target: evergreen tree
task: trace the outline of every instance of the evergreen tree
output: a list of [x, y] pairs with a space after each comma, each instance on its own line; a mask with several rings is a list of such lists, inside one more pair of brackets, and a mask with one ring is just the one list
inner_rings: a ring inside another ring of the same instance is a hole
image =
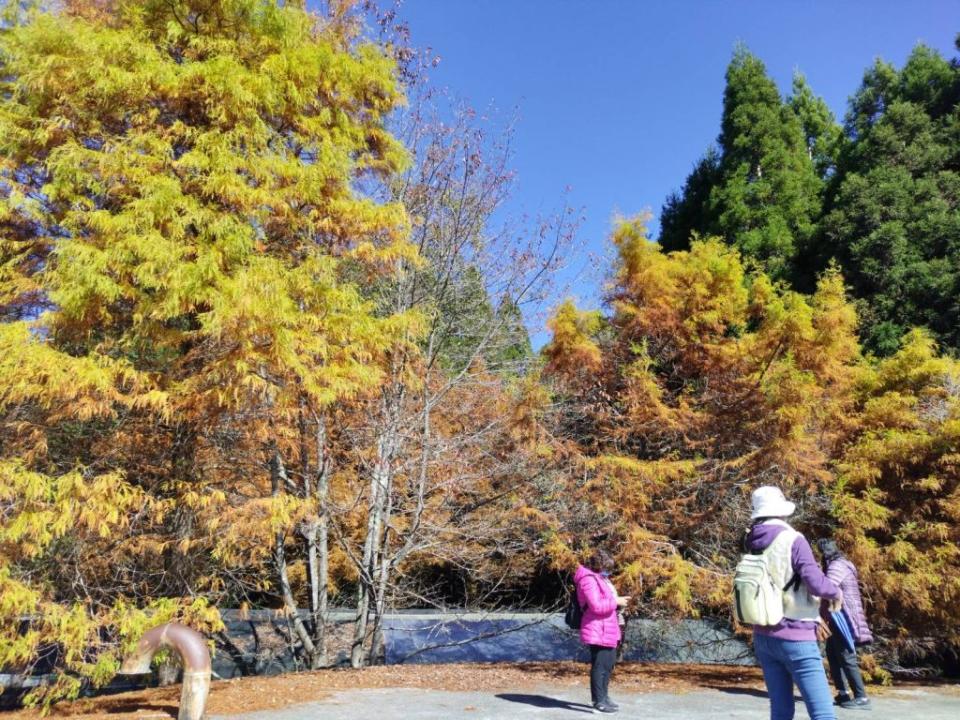
[[[794, 75], [792, 93], [788, 100], [788, 105], [801, 122], [808, 154], [821, 181], [828, 183], [835, 173], [838, 155], [842, 147], [843, 131], [823, 99], [815, 95], [802, 74], [798, 72]], [[821, 257], [816, 250], [816, 241], [818, 226], [809, 245], [797, 254], [792, 280], [795, 288], [809, 293], [813, 291], [817, 276], [830, 262], [830, 258]]]
[[746, 255], [758, 259], [773, 279], [791, 279], [796, 272], [797, 258], [809, 245], [820, 210], [822, 181], [817, 172], [825, 174], [830, 161], [829, 115], [801, 80], [795, 83], [795, 100], [786, 104], [761, 61], [742, 47], [737, 49], [727, 70], [721, 130], [718, 140], [719, 154], [711, 149], [688, 177], [682, 193], [669, 198], [663, 210], [661, 243], [667, 251], [688, 248], [693, 234], [718, 234]]
[[711, 146], [705, 155], [697, 163], [686, 180], [680, 193], [670, 193], [661, 212], [661, 228], [659, 243], [665, 251], [683, 250], [689, 248], [693, 236], [705, 236], [717, 232], [716, 220], [712, 213], [710, 201], [711, 192], [719, 180], [720, 156], [716, 148]]
[[800, 118], [784, 101], [761, 61], [741, 47], [736, 52], [728, 70], [719, 143], [722, 154], [720, 179], [710, 195], [720, 235], [746, 255], [759, 259], [773, 279], [788, 279], [792, 274], [797, 254], [803, 251], [812, 236], [820, 206], [821, 183], [815, 171]]
[[918, 45], [901, 71], [880, 60], [866, 73], [861, 87], [852, 99], [845, 126], [847, 142], [842, 153], [821, 232], [818, 253], [821, 260], [837, 256], [860, 302], [864, 337], [868, 349], [886, 355], [897, 350], [901, 336], [914, 325], [926, 326], [947, 346], [960, 349], [960, 195], [960, 126], [956, 116], [960, 105], [960, 66], [926, 47]]
[[500, 327], [494, 340], [488, 360], [494, 367], [506, 366], [516, 368], [533, 359], [533, 347], [523, 317], [521, 309], [516, 302], [506, 299], [500, 303], [496, 313], [497, 323]]
[[879, 60], [865, 74], [863, 83], [851, 100], [844, 127], [840, 129], [822, 99], [816, 97], [801, 74], [795, 75], [791, 95], [784, 104], [758, 58], [739, 48], [728, 70], [718, 156], [710, 152], [693, 170], [680, 194], [670, 195], [663, 209], [661, 243], [666, 250], [687, 249], [693, 235], [717, 234], [762, 264], [774, 279], [789, 280], [797, 290], [812, 292], [818, 275], [834, 260], [839, 262], [859, 306], [862, 336], [866, 349], [884, 356], [896, 351], [904, 333], [914, 326], [926, 326], [946, 348], [960, 348], [960, 134], [956, 111], [960, 103], [960, 61], [948, 61], [930, 48], [918, 46], [901, 71]]
[[823, 99], [814, 94], [802, 73], [796, 72], [793, 79], [792, 92], [787, 104], [796, 115], [802, 126], [808, 154], [813, 163], [818, 176], [822, 179], [828, 178], [834, 171], [842, 137], [842, 129]]

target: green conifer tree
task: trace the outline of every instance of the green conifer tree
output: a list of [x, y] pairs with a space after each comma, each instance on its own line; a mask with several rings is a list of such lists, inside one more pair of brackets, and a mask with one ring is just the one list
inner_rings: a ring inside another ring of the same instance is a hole
[[696, 164], [684, 183], [683, 189], [678, 193], [672, 193], [668, 197], [661, 214], [661, 230], [659, 241], [664, 251], [684, 250], [689, 248], [691, 240], [694, 236], [706, 236], [718, 232], [710, 203], [710, 195], [719, 178], [720, 155], [716, 147], [711, 146], [705, 154]]
[[821, 183], [808, 150], [804, 129], [796, 113], [784, 103], [776, 86], [759, 59], [741, 47], [736, 52], [728, 70], [719, 143], [722, 153], [720, 180], [710, 195], [720, 234], [747, 256], [758, 258], [774, 279], [788, 279], [793, 272], [796, 255], [805, 248], [813, 233], [820, 208]]
[[852, 99], [845, 127], [847, 142], [839, 160], [837, 177], [829, 194], [817, 252], [822, 260], [838, 257], [855, 295], [861, 300], [862, 332], [868, 349], [884, 355], [897, 351], [901, 336], [913, 325], [927, 326], [944, 345], [960, 349], [960, 200], [960, 135], [956, 118], [960, 102], [960, 65], [923, 46], [916, 48], [901, 71], [880, 60], [865, 73], [862, 85]]
[[802, 80], [795, 84], [793, 101], [785, 103], [761, 61], [744, 47], [738, 47], [727, 70], [721, 131], [718, 140], [719, 151], [710, 150], [692, 171], [681, 193], [669, 196], [663, 211], [661, 242], [665, 250], [687, 249], [693, 235], [719, 234], [747, 256], [758, 259], [774, 279], [791, 279], [797, 274], [798, 256], [808, 247], [821, 209], [822, 179], [831, 161], [830, 116], [822, 102], [813, 96]]

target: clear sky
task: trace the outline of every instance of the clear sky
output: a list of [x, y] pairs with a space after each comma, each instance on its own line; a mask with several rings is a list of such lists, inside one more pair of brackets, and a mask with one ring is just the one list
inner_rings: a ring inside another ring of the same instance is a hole
[[[404, 0], [399, 13], [410, 25], [414, 45], [432, 47], [441, 60], [432, 79], [481, 110], [495, 106], [506, 118], [518, 111], [513, 164], [519, 179], [509, 212], [548, 212], [561, 206], [568, 185], [570, 202], [586, 214], [563, 276], [564, 293], [586, 306], [597, 307], [603, 277], [590, 268], [590, 256], [610, 256], [606, 239], [615, 214], [629, 215], [648, 209], [654, 213], [653, 234], [664, 197], [681, 186], [693, 164], [718, 134], [725, 69], [738, 40], [762, 59], [784, 93], [788, 92], [795, 68], [805, 74], [812, 88], [841, 117], [864, 72], [877, 56], [900, 66], [916, 43], [923, 42], [953, 58], [953, 40], [960, 27], [960, 0], [828, 0], [812, 1], [682, 0]], [[546, 340], [541, 319], [531, 319], [531, 333], [538, 348]]]

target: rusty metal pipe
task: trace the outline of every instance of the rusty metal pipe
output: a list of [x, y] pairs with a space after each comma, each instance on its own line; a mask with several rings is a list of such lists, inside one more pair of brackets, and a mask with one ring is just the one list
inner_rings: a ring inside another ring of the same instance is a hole
[[204, 637], [195, 630], [179, 623], [167, 623], [148, 630], [141, 638], [134, 652], [125, 659], [118, 674], [145, 674], [150, 672], [152, 658], [159, 649], [171, 648], [178, 652], [182, 660], [183, 672], [182, 690], [178, 716], [178, 720], [202, 720], [211, 681], [211, 663], [209, 651]]

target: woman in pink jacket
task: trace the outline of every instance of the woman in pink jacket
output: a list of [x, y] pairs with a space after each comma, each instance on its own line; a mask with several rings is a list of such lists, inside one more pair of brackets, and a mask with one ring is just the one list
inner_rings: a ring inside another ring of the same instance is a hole
[[619, 596], [609, 577], [613, 568], [613, 561], [609, 554], [597, 549], [586, 562], [577, 568], [574, 578], [577, 590], [577, 599], [583, 611], [580, 629], [580, 640], [591, 649], [591, 699], [594, 707], [598, 712], [613, 713], [620, 708], [609, 699], [608, 686], [616, 658], [616, 648], [621, 639], [621, 629], [618, 617], [618, 610], [626, 606], [630, 597]]

